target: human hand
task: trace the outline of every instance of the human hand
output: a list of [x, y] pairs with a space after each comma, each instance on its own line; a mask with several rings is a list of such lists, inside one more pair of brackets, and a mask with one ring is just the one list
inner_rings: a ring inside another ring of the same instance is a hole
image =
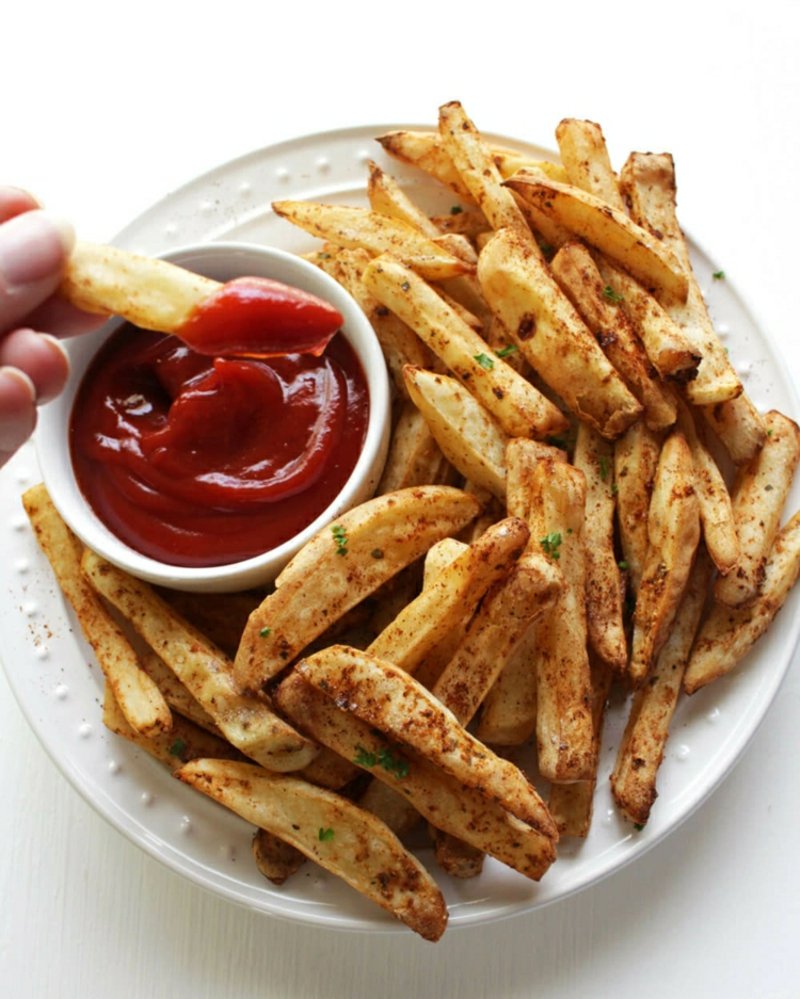
[[103, 319], [83, 313], [55, 295], [74, 242], [74, 233], [69, 225], [41, 210], [33, 197], [20, 189], [0, 186], [0, 467], [4, 464], [30, 435], [36, 424], [37, 405], [54, 398], [63, 388], [69, 369], [67, 355], [56, 337], [73, 335], [97, 327]]

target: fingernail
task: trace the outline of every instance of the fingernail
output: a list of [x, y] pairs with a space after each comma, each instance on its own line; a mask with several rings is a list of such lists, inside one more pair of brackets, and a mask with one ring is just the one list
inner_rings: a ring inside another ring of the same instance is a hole
[[36, 418], [35, 400], [36, 394], [32, 380], [24, 373], [13, 367], [2, 367], [0, 371], [0, 452], [13, 452], [28, 438], [34, 429]]
[[75, 242], [74, 230], [68, 222], [57, 215], [41, 210], [33, 210], [14, 217], [0, 226], [0, 281], [10, 290], [42, 279], [61, 269]]

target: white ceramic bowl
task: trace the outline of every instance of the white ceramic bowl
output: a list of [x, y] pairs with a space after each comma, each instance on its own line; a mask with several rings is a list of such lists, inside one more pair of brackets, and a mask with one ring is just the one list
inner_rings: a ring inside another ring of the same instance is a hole
[[94, 334], [78, 337], [66, 343], [72, 370], [64, 393], [42, 409], [35, 437], [40, 467], [47, 488], [62, 517], [83, 542], [112, 563], [149, 582], [167, 587], [194, 591], [226, 592], [270, 583], [299, 548], [319, 530], [342, 513], [371, 496], [380, 478], [388, 447], [390, 394], [383, 354], [370, 324], [351, 296], [328, 275], [301, 258], [278, 249], [242, 243], [222, 242], [181, 248], [164, 255], [165, 259], [222, 282], [241, 276], [268, 277], [302, 289], [329, 301], [344, 317], [343, 333], [359, 358], [367, 380], [370, 408], [364, 446], [352, 473], [333, 503], [299, 534], [275, 548], [247, 560], [215, 567], [186, 568], [165, 564], [132, 549], [113, 534], [95, 514], [78, 488], [70, 457], [68, 431], [74, 398], [86, 369], [102, 343], [124, 322], [113, 318]]

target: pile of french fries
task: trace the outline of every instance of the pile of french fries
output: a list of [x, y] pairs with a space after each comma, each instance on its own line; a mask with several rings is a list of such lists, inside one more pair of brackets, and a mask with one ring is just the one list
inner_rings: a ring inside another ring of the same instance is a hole
[[[31, 522], [106, 677], [104, 723], [172, 768], [177, 778], [233, 810], [257, 828], [252, 847], [259, 870], [279, 885], [309, 858], [336, 874], [427, 939], [440, 938], [448, 913], [439, 886], [403, 841], [422, 823], [441, 869], [458, 879], [478, 875], [486, 854], [537, 881], [555, 860], [559, 837], [589, 835], [603, 721], [612, 684], [628, 688], [630, 713], [610, 780], [620, 812], [640, 827], [648, 821], [676, 701], [730, 672], [765, 631], [800, 574], [800, 512], [784, 523], [784, 508], [800, 455], [800, 430], [787, 415], [757, 412], [714, 331], [676, 214], [672, 157], [634, 152], [615, 174], [598, 124], [566, 118], [556, 130], [561, 162], [544, 162], [488, 145], [458, 102], [442, 106], [437, 131], [392, 133], [378, 139], [385, 151], [452, 189], [458, 203], [449, 215], [432, 217], [381, 166], [369, 164], [368, 208], [280, 201], [274, 211], [323, 240], [308, 256], [348, 288], [375, 325], [396, 390], [392, 444], [378, 495], [322, 530], [284, 569], [271, 592], [207, 598], [155, 591], [79, 545], [39, 485], [23, 497]], [[140, 325], [162, 322], [134, 286], [154, 267], [161, 297], [170, 298], [169, 271], [84, 245], [68, 278], [85, 308], [123, 310], [125, 297], [136, 298]], [[524, 773], [509, 757], [533, 742], [537, 771]]]

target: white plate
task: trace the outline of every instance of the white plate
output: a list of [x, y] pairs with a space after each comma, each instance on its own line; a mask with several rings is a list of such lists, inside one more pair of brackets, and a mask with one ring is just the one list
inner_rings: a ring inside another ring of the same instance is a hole
[[[251, 830], [243, 821], [171, 779], [162, 767], [127, 743], [104, 731], [101, 720], [101, 677], [91, 652], [80, 636], [34, 540], [19, 501], [19, 492], [40, 479], [32, 446], [26, 446], [0, 474], [0, 635], [9, 681], [28, 720], [43, 745], [77, 790], [127, 837], [173, 869], [219, 895], [273, 915], [340, 928], [383, 932], [400, 926], [338, 880], [309, 864], [279, 889], [257, 874], [250, 853]], [[668, 834], [709, 795], [735, 763], [764, 716], [789, 665], [800, 632], [797, 592], [767, 635], [736, 672], [679, 704], [659, 782], [659, 797], [645, 831], [637, 832], [615, 814], [607, 782], [624, 718], [623, 704], [614, 705], [606, 730], [591, 835], [584, 844], [566, 841], [555, 864], [538, 886], [489, 859], [480, 878], [458, 883], [438, 874], [450, 908], [450, 926], [467, 925], [524, 912], [560, 899], [618, 870]], [[311, 247], [310, 239], [270, 213], [270, 201], [287, 197], [363, 203], [367, 158], [386, 161], [373, 137], [386, 127], [367, 127], [302, 138], [252, 154], [222, 166], [173, 193], [126, 228], [117, 241], [128, 248], [155, 253], [208, 238], [264, 241], [295, 252]], [[792, 389], [772, 348], [729, 283], [710, 278], [718, 268], [700, 250], [694, 254], [716, 323], [758, 408], [778, 408], [797, 419], [798, 408]], [[410, 185], [427, 207], [443, 211], [458, 200], [392, 162], [390, 170]], [[800, 490], [795, 486], [789, 508], [797, 508]], [[431, 856], [423, 851], [423, 859], [434, 870]]]

